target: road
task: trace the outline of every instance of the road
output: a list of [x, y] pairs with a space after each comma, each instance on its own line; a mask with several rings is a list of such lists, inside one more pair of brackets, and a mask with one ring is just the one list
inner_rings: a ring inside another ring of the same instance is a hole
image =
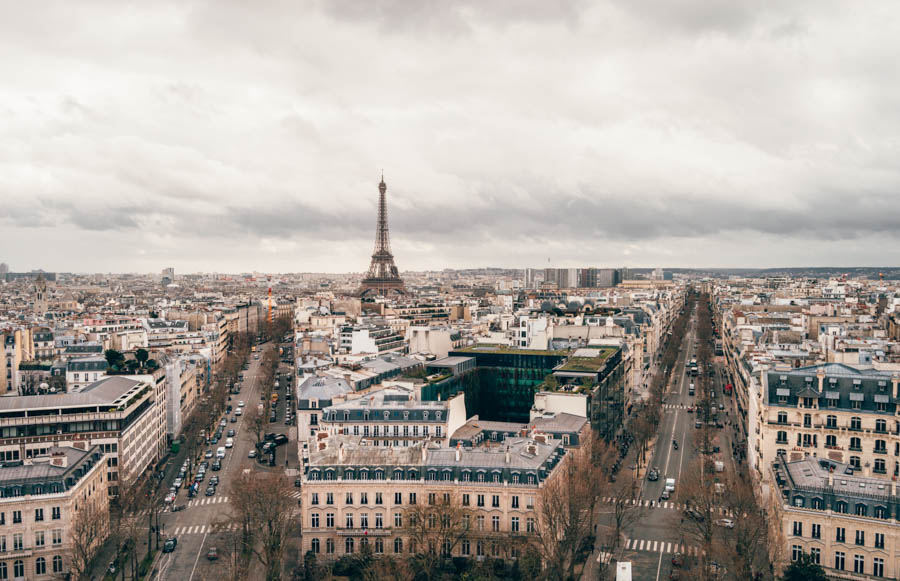
[[[165, 512], [160, 519], [163, 538], [175, 536], [179, 544], [174, 552], [162, 555], [157, 563], [158, 579], [180, 579], [186, 581], [198, 579], [212, 579], [224, 573], [226, 548], [224, 544], [224, 535], [218, 531], [216, 525], [227, 521], [231, 512], [230, 504], [232, 500], [231, 487], [233, 481], [247, 468], [257, 471], [278, 470], [283, 472], [285, 454], [296, 445], [279, 446], [276, 466], [271, 468], [248, 457], [248, 453], [254, 448], [256, 437], [252, 429], [245, 423], [245, 415], [238, 417], [236, 423], [229, 422], [233, 414], [228, 414], [229, 421], [225, 430], [234, 428], [236, 432], [233, 449], [227, 450], [221, 471], [215, 472], [210, 469], [200, 488], [200, 494], [193, 499], [187, 499], [186, 487], [179, 491], [176, 504], [186, 506], [184, 510], [176, 512]], [[260, 362], [251, 356], [249, 369], [245, 371], [240, 394], [232, 395], [231, 404], [237, 409], [239, 400], [246, 402], [246, 409], [259, 403], [262, 390], [260, 378]], [[214, 496], [208, 497], [204, 495], [206, 484], [213, 475], [219, 475], [220, 483]], [[268, 426], [269, 431], [290, 433], [283, 430], [284, 406], [282, 402], [279, 406], [279, 423]], [[213, 562], [208, 561], [206, 555], [209, 548], [214, 546], [218, 549], [220, 560]], [[216, 445], [208, 446], [212, 451], [225, 443], [221, 441]], [[272, 348], [270, 343], [263, 348]], [[299, 489], [296, 495], [299, 499]]]
[[[668, 580], [672, 568], [671, 560], [674, 553], [697, 554], [697, 548], [679, 532], [684, 505], [678, 499], [678, 485], [688, 471], [693, 469], [700, 452], [694, 444], [696, 414], [688, 411], [700, 394], [689, 395], [691, 376], [684, 371], [696, 352], [695, 344], [697, 323], [695, 311], [691, 315], [673, 375], [667, 389], [662, 417], [657, 435], [657, 442], [648, 465], [659, 469], [659, 480], [654, 482], [646, 478], [646, 471], [640, 484], [642, 509], [636, 523], [626, 528], [623, 560], [632, 562], [633, 579], [644, 581]], [[714, 443], [720, 446], [722, 453], [714, 455], [716, 460], [724, 460], [733, 469], [733, 460], [730, 455], [730, 429], [717, 430]], [[724, 383], [721, 369], [715, 363], [712, 383], [716, 393], [716, 403], [723, 402], [728, 410], [734, 409], [730, 398], [723, 398], [722, 391]], [[675, 478], [677, 491], [670, 500], [660, 499], [667, 478]], [[677, 439], [679, 446], [677, 450], [673, 447], [673, 439]]]

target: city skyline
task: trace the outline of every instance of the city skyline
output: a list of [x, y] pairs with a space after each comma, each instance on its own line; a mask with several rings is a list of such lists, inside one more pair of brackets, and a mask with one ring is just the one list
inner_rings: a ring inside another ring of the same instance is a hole
[[383, 167], [391, 184], [393, 248], [399, 266], [412, 270], [498, 266], [752, 267], [899, 264], [900, 179], [891, 165], [899, 122], [891, 110], [895, 88], [890, 48], [899, 42], [887, 24], [891, 3], [869, 3], [864, 11], [844, 5], [813, 2], [757, 9], [748, 1], [713, 7], [698, 4], [570, 2], [426, 4], [383, 2], [369, 13], [345, 2], [273, 7], [263, 13], [243, 5], [155, 3], [136, 19], [128, 7], [100, 3], [49, 16], [23, 6], [8, 10], [0, 25], [6, 82], [0, 98], [6, 128], [0, 174], [0, 243], [12, 268], [60, 271], [154, 272], [168, 265], [181, 272], [365, 272], [378, 197], [372, 190]]

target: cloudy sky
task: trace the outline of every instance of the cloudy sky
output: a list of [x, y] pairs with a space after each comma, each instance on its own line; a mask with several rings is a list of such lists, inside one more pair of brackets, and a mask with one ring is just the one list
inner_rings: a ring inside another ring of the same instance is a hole
[[400, 269], [490, 266], [747, 266], [900, 264], [900, 73], [900, 15], [895, 1], [627, 0], [605, 2], [581, 0], [407, 0], [64, 2], [0, 3], [0, 259], [16, 270], [155, 272], [166, 266], [188, 271], [363, 271], [372, 252], [378, 177], [386, 172], [393, 249]]

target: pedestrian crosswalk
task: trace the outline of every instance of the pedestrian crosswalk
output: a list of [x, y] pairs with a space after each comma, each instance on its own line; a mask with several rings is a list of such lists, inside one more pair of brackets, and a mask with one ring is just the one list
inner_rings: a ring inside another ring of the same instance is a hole
[[[659, 501], [639, 499], [637, 500], [628, 500], [625, 504], [650, 508], [656, 508], [678, 510], [682, 511], [688, 509], [688, 504], [666, 501]], [[724, 516], [730, 516], [730, 511], [721, 507], [716, 507], [715, 512]], [[609, 504], [615, 503], [618, 499], [614, 497], [603, 497], [602, 502]]]
[[195, 534], [211, 534], [221, 532], [232, 531], [237, 530], [238, 526], [237, 524], [214, 525], [206, 524], [201, 524], [199, 525], [192, 525], [178, 526], [173, 529], [171, 533], [176, 536]]
[[193, 499], [188, 502], [188, 508], [198, 506], [202, 506], [214, 504], [226, 503], [230, 500], [228, 496], [216, 496], [212, 497], [207, 497], [203, 498]]
[[683, 404], [665, 404], [661, 407], [668, 410], [686, 409], [689, 407], [694, 407], [689, 405]]
[[625, 550], [638, 551], [659, 552], [672, 554], [677, 553], [692, 556], [700, 556], [704, 552], [698, 547], [677, 542], [672, 542], [642, 539], [627, 539], [625, 546]]

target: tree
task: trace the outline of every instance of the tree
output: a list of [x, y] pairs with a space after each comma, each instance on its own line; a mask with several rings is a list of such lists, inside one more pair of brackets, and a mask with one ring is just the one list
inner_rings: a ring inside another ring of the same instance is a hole
[[107, 349], [104, 353], [108, 366], [117, 370], [124, 361], [124, 354], [117, 350], [111, 349]]
[[109, 525], [108, 497], [104, 493], [87, 499], [76, 509], [71, 526], [70, 568], [72, 575], [76, 581], [90, 578], [90, 572], [94, 561], [108, 533]]
[[135, 359], [137, 360], [141, 367], [144, 367], [149, 357], [149, 352], [142, 348], [138, 348], [135, 353]]
[[242, 474], [232, 485], [233, 497], [235, 501], [233, 507], [233, 517], [242, 532], [243, 548], [254, 556], [265, 569], [265, 580], [276, 581], [281, 579], [286, 538], [293, 525], [296, 505], [290, 495], [293, 491], [286, 478], [278, 473], [261, 473], [256, 475]]
[[464, 507], [457, 493], [445, 493], [431, 501], [408, 505], [403, 513], [405, 530], [411, 541], [420, 544], [416, 561], [421, 578], [428, 580], [436, 578], [443, 560], [451, 555], [454, 549], [470, 532], [473, 518], [471, 509]]
[[750, 478], [745, 472], [737, 477], [722, 483], [720, 498], [721, 505], [730, 516], [735, 528], [719, 528], [719, 541], [714, 548], [717, 562], [724, 564], [734, 577], [746, 579], [769, 578], [771, 557], [776, 547], [770, 536], [770, 523], [766, 512], [758, 501]]
[[783, 577], [783, 581], [826, 581], [827, 577], [824, 570], [819, 564], [815, 563], [810, 554], [803, 552], [797, 560], [791, 563], [785, 570]]

